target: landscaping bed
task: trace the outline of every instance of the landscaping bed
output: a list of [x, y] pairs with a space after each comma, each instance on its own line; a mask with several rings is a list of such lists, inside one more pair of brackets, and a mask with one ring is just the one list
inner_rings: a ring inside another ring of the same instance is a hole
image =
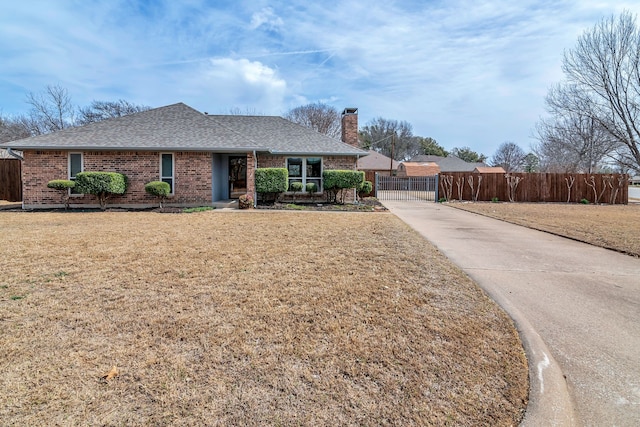
[[279, 210], [321, 211], [337, 211], [360, 212], [379, 212], [388, 210], [375, 197], [368, 197], [360, 200], [356, 203], [328, 203], [322, 200], [313, 202], [309, 201], [295, 201], [268, 203], [261, 202], [257, 204], [256, 209]]

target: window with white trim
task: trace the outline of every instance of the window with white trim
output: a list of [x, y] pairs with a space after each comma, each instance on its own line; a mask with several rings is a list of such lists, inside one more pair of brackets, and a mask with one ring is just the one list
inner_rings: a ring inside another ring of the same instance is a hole
[[175, 170], [174, 153], [160, 153], [160, 181], [168, 183], [170, 187], [170, 194], [173, 195], [174, 193], [175, 175]]
[[322, 157], [292, 157], [286, 159], [286, 163], [289, 177], [289, 188], [292, 182], [302, 182], [303, 186], [303, 192], [306, 192], [306, 185], [310, 183], [315, 183], [317, 187], [317, 193], [322, 191]]
[[[82, 153], [69, 153], [68, 162], [68, 180], [75, 181], [77, 173], [83, 172], [83, 157]], [[72, 188], [69, 192], [69, 194], [81, 195], [77, 191]]]

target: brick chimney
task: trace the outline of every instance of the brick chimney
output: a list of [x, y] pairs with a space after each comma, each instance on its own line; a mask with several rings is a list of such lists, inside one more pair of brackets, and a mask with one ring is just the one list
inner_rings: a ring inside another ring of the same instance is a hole
[[358, 117], [357, 108], [345, 108], [343, 112], [342, 111], [341, 124], [342, 131], [341, 138], [342, 142], [346, 143], [355, 147], [359, 149], [358, 132]]

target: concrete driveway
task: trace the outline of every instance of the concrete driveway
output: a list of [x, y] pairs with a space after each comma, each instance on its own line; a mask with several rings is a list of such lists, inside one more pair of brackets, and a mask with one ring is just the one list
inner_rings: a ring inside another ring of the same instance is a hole
[[429, 240], [472, 278], [512, 316], [524, 341], [530, 366], [531, 396], [524, 425], [640, 426], [640, 259], [463, 211], [442, 204], [419, 202], [383, 202], [391, 211]]

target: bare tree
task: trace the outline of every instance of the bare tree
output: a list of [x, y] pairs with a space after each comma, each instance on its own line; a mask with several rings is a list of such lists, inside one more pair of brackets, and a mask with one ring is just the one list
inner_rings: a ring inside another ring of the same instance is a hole
[[333, 138], [339, 138], [341, 133], [341, 120], [340, 115], [334, 107], [321, 103], [313, 103], [290, 109], [283, 117], [289, 120], [306, 127], [308, 127]]
[[48, 85], [44, 91], [36, 93], [31, 92], [27, 94], [26, 101], [31, 107], [28, 115], [20, 117], [20, 123], [33, 135], [38, 135], [57, 131], [74, 126], [74, 108], [68, 90], [58, 85]]
[[27, 129], [24, 128], [20, 123], [20, 122], [14, 119], [0, 115], [0, 143], [4, 142], [13, 141], [19, 139], [25, 138], [31, 136]]
[[551, 106], [556, 112], [577, 114], [592, 120], [620, 144], [617, 160], [624, 165], [640, 170], [640, 31], [637, 25], [635, 16], [626, 10], [617, 17], [613, 16], [602, 21], [580, 36], [575, 47], [565, 52], [562, 68], [566, 79], [565, 83], [555, 89], [556, 93], [551, 98], [553, 102]]
[[251, 108], [247, 107], [243, 110], [239, 107], [233, 107], [228, 110], [228, 114], [230, 115], [241, 116], [264, 116], [264, 113], [258, 112], [255, 108]]
[[596, 120], [583, 114], [555, 109], [553, 105], [564, 102], [558, 99], [563, 96], [563, 91], [557, 88], [552, 90], [547, 98], [547, 103], [553, 116], [547, 119], [541, 119], [536, 126], [535, 136], [539, 142], [533, 149], [540, 159], [542, 169], [549, 172], [593, 173], [601, 168], [606, 159], [616, 157], [616, 150], [621, 144]]
[[500, 145], [490, 161], [492, 166], [500, 166], [507, 172], [519, 172], [523, 169], [525, 156], [526, 156], [525, 151], [513, 142], [507, 141]]
[[89, 107], [79, 108], [79, 113], [76, 125], [83, 125], [104, 120], [106, 119], [120, 117], [140, 112], [149, 110], [151, 107], [143, 105], [137, 105], [122, 99], [115, 101], [93, 101]]
[[359, 134], [364, 149], [370, 149], [399, 161], [405, 161], [421, 153], [421, 148], [420, 143], [417, 138], [413, 137], [411, 124], [405, 121], [390, 120], [379, 117], [371, 120], [367, 125], [363, 127]]

